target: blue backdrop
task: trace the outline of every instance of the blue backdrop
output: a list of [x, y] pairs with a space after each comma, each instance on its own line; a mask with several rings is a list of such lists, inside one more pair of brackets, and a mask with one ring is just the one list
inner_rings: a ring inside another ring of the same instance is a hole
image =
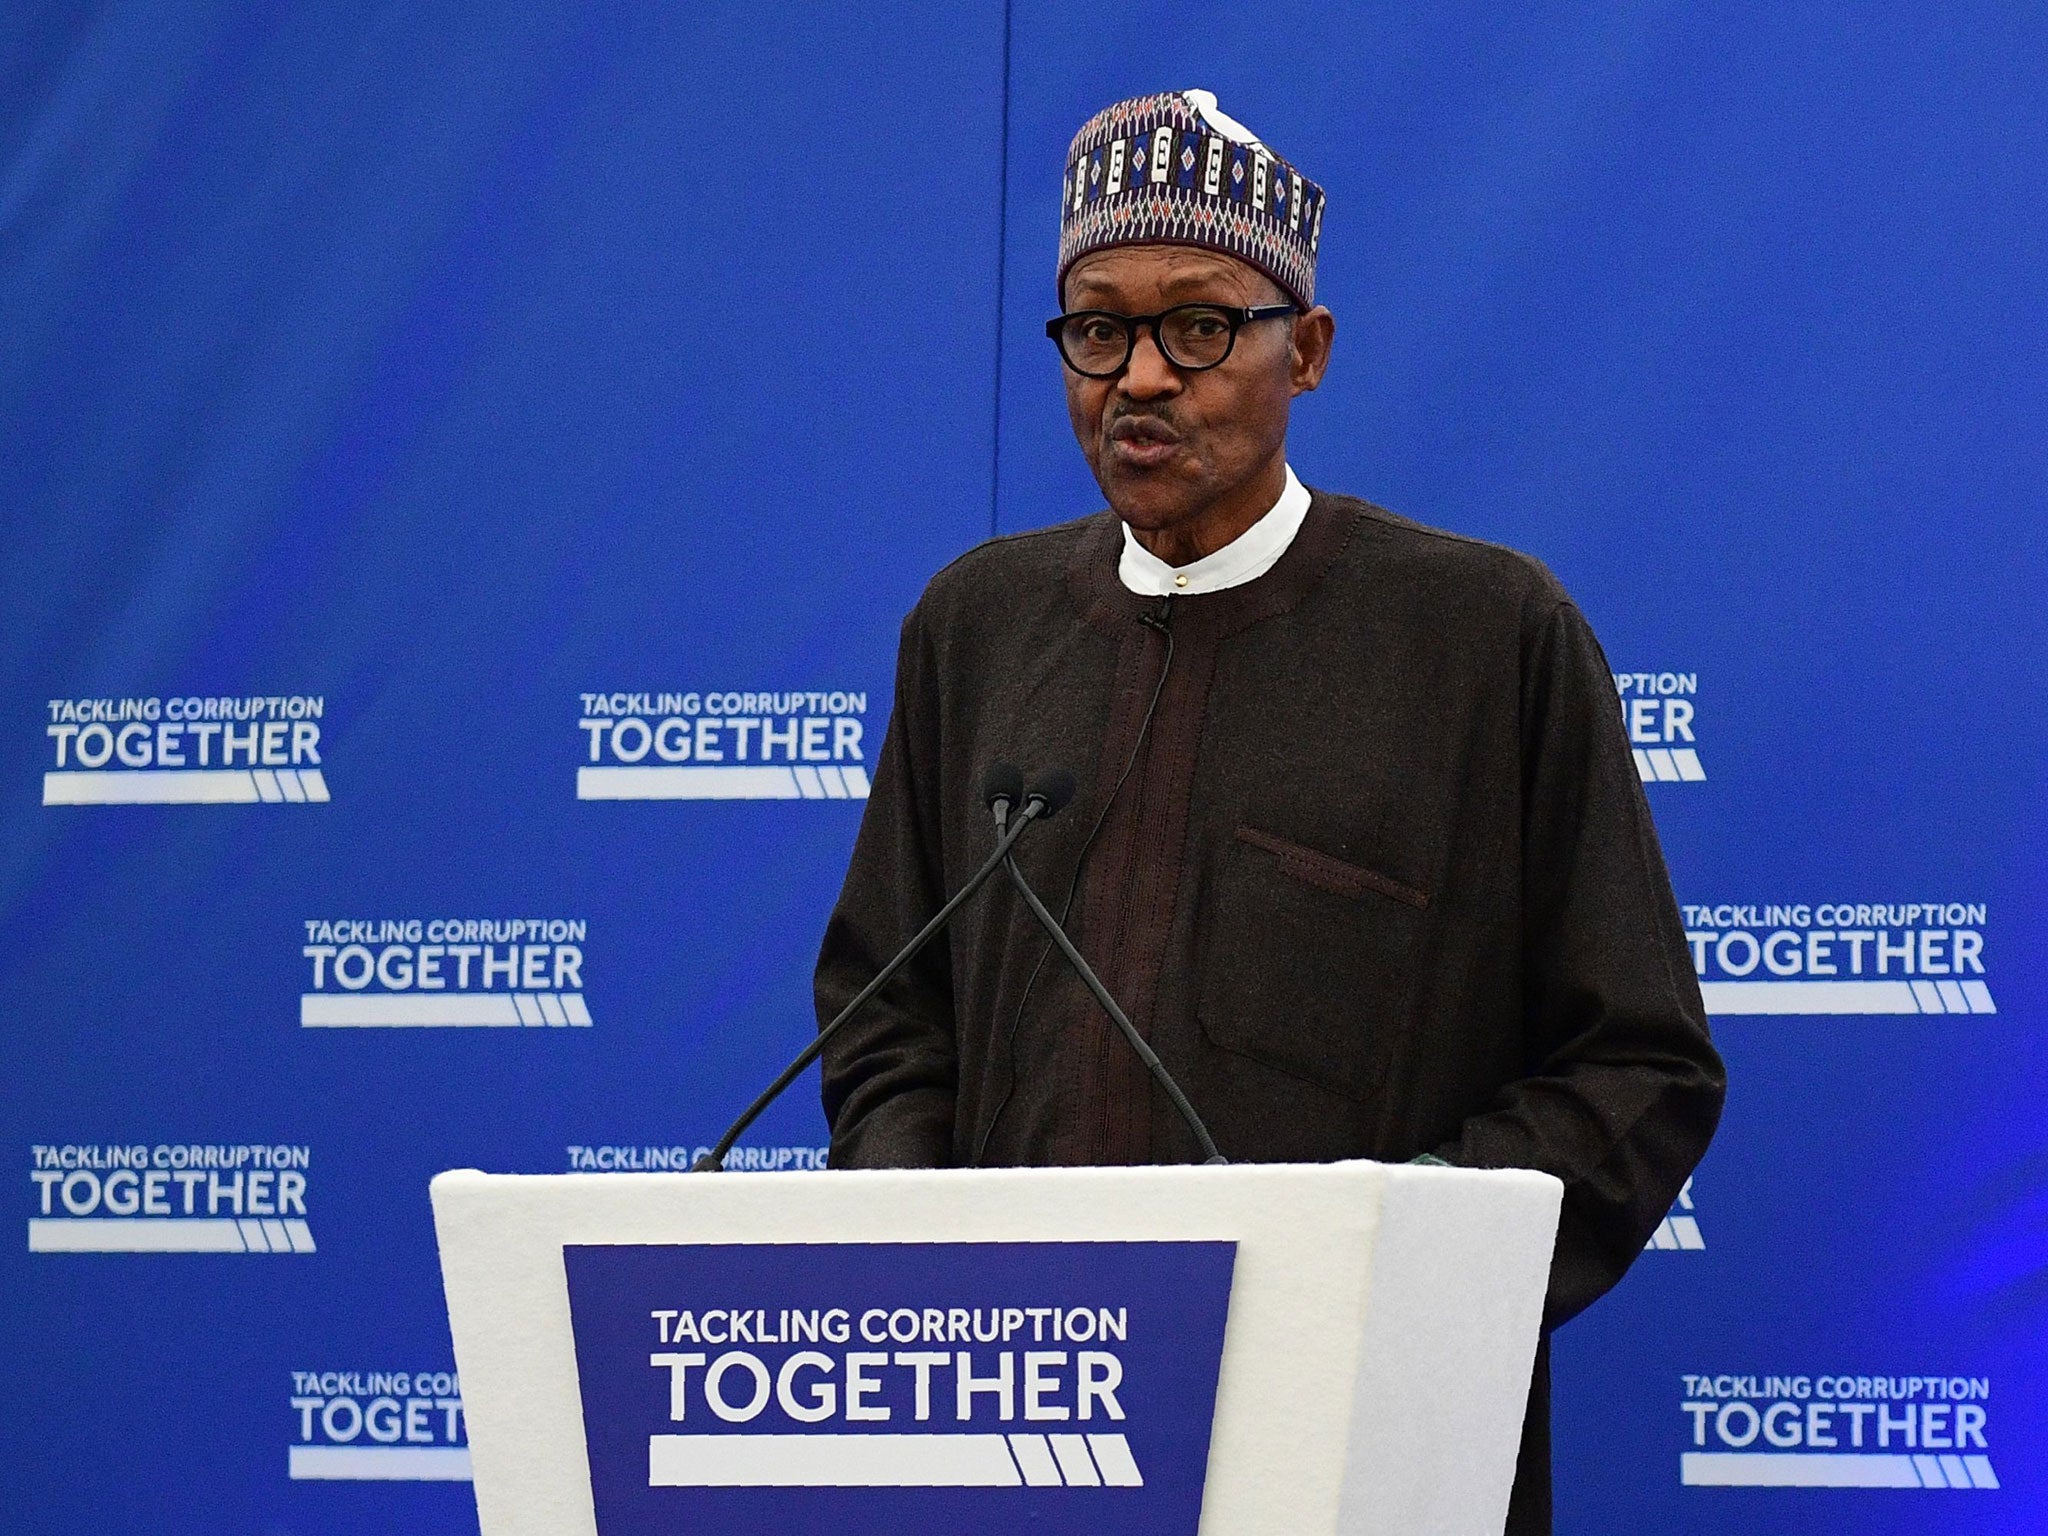
[[[434, 1170], [652, 1167], [687, 1159], [810, 1032], [809, 971], [886, 718], [896, 623], [933, 570], [980, 538], [1093, 510], [1046, 341], [1060, 165], [1073, 127], [1118, 95], [1199, 84], [1330, 189], [1319, 289], [1340, 320], [1331, 380], [1298, 410], [1291, 456], [1306, 481], [1537, 553], [1559, 571], [1605, 639], [1732, 1075], [1727, 1120], [1695, 1183], [1620, 1291], [1558, 1337], [1558, 1521], [1562, 1531], [2023, 1532], [2048, 1524], [2048, 1005], [2043, 480], [2048, 22], [2017, 5], [1649, 3], [1187, 6], [1116, 15], [1068, 0], [891, 7], [284, 5], [127, 3], [17, 6], [0, 24], [0, 992], [11, 1004], [0, 1119], [24, 1224], [0, 1251], [6, 1524], [26, 1532], [473, 1530], [425, 1187]], [[807, 1086], [763, 1119], [741, 1159], [806, 1166], [825, 1137]], [[1711, 1486], [1739, 1452], [1750, 1480], [1890, 1479], [1890, 1488]]]

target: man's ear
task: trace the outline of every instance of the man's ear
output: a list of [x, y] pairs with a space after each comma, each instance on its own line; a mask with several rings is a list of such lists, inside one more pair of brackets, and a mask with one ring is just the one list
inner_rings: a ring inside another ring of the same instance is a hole
[[1328, 368], [1334, 337], [1334, 316], [1328, 308], [1319, 305], [1294, 320], [1290, 345], [1290, 372], [1292, 391], [1295, 395], [1316, 390]]

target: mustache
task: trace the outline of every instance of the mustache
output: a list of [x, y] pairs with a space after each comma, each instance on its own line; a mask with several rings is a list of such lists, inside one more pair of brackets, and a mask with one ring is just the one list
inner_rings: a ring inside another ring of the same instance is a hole
[[1183, 426], [1174, 419], [1173, 413], [1153, 403], [1141, 406], [1114, 407], [1104, 418], [1103, 435], [1112, 440], [1134, 437], [1154, 437], [1176, 442], [1185, 435]]

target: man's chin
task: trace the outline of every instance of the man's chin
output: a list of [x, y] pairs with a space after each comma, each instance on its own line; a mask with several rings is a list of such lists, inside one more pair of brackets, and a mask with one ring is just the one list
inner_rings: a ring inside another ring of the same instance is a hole
[[1171, 482], [1165, 477], [1124, 472], [1109, 477], [1100, 485], [1112, 509], [1121, 520], [1140, 533], [1158, 532], [1185, 521], [1198, 510], [1196, 500], [1184, 485]]

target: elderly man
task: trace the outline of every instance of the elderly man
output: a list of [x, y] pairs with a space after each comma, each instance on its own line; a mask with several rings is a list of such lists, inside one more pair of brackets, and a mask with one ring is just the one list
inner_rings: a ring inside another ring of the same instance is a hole
[[[1286, 460], [1289, 404], [1325, 376], [1335, 323], [1313, 292], [1324, 195], [1198, 91], [1122, 101], [1087, 123], [1073, 142], [1064, 185], [1056, 342], [1074, 431], [1110, 510], [977, 547], [935, 577], [903, 627], [893, 713], [848, 875], [817, 966], [820, 1017], [832, 1016], [987, 854], [992, 834], [976, 786], [991, 761], [1072, 766], [1083, 784], [1076, 806], [1019, 845], [1035, 886], [1064, 896], [1081, 948], [1236, 1161], [1415, 1160], [1546, 1170], [1566, 1185], [1545, 1318], [1554, 1328], [1614, 1285], [1653, 1230], [1712, 1136], [1725, 1089], [1671, 890], [1598, 642], [1559, 582], [1533, 558], [1413, 523], [1363, 501], [1303, 487]], [[836, 1166], [1123, 1164], [1190, 1160], [1195, 1143], [1009, 889], [998, 884], [825, 1051], [823, 1085]], [[1549, 1529], [1548, 1345], [1539, 1354], [1508, 1530]]]

